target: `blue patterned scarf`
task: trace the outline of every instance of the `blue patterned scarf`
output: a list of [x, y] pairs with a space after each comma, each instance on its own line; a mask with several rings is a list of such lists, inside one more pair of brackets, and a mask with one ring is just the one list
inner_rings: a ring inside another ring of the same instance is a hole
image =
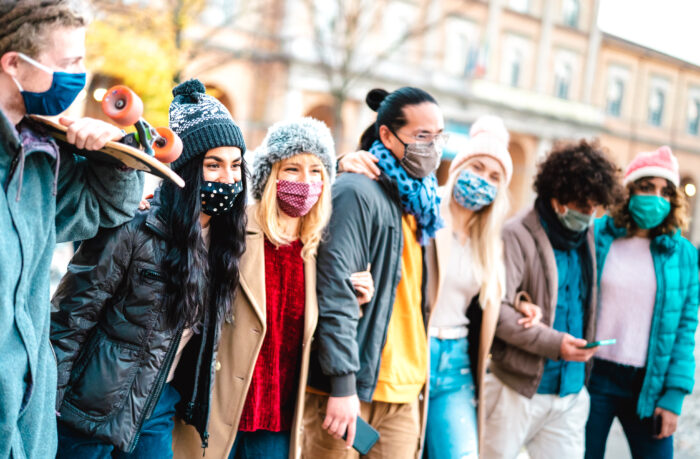
[[441, 200], [437, 191], [438, 186], [435, 175], [431, 174], [421, 179], [416, 179], [408, 175], [393, 155], [378, 139], [371, 145], [370, 152], [379, 159], [378, 166], [385, 174], [396, 182], [401, 203], [404, 211], [414, 216], [420, 229], [419, 241], [422, 246], [426, 246], [430, 239], [434, 237], [437, 231], [445, 225], [439, 210]]

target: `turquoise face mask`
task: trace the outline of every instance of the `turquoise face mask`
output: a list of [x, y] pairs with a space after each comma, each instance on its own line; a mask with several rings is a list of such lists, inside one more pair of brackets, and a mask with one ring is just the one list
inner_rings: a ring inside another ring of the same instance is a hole
[[662, 223], [671, 211], [671, 205], [669, 201], [663, 197], [652, 195], [633, 195], [630, 200], [628, 208], [637, 226], [642, 229], [649, 229], [654, 228]]

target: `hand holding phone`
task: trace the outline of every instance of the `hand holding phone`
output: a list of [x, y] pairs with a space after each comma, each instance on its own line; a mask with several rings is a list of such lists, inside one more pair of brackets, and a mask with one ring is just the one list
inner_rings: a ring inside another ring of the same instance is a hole
[[[363, 419], [359, 415], [356, 419], [356, 431], [353, 444], [353, 448], [362, 455], [367, 455], [370, 450], [379, 439], [380, 435], [374, 428]], [[343, 438], [345, 440], [347, 436], [347, 431]]]

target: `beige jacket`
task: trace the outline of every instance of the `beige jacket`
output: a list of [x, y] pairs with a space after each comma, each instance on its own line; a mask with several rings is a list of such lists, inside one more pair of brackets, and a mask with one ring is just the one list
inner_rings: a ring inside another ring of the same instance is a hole
[[[266, 318], [264, 244], [264, 235], [255, 216], [256, 204], [248, 208], [248, 223], [246, 231], [246, 250], [240, 261], [240, 283], [237, 289], [233, 309], [233, 323], [225, 323], [222, 329], [216, 366], [216, 377], [213, 390], [209, 423], [209, 446], [206, 451], [206, 458], [226, 459], [233, 446], [238, 429], [238, 425], [254, 370], [256, 361], [266, 333]], [[316, 290], [316, 263], [314, 259], [304, 263], [305, 285], [305, 309], [300, 378], [298, 383], [296, 409], [291, 435], [290, 458], [299, 458], [301, 454], [301, 436], [304, 400], [310, 353], [310, 346], [318, 318]], [[202, 456], [201, 442], [198, 434], [193, 427], [176, 420], [173, 436], [174, 458], [179, 459], [189, 459]]]
[[[441, 208], [441, 213], [445, 222], [445, 227], [438, 231], [435, 238], [428, 248], [428, 258], [427, 262], [428, 272], [428, 295], [431, 314], [439, 296], [444, 279], [446, 266], [449, 260], [452, 235], [451, 221], [449, 209], [446, 204]], [[491, 307], [483, 310], [479, 340], [477, 369], [473, 372], [474, 381], [479, 393], [477, 407], [484, 406], [483, 384], [485, 377], [487, 364], [492, 343], [495, 333], [500, 309]], [[483, 410], [478, 410], [477, 415], [479, 438], [479, 445], [483, 444], [483, 429], [485, 421], [485, 414]], [[424, 410], [423, 429], [427, 423], [427, 410]], [[428, 390], [426, 390], [425, 397], [429, 398]], [[426, 389], [430, 385], [426, 384]], [[470, 302], [471, 298], [466, 300]]]

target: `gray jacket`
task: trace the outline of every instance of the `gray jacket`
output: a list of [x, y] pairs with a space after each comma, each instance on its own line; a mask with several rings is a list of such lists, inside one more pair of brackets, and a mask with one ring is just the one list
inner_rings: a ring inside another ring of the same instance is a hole
[[[401, 276], [400, 265], [403, 246], [402, 223], [402, 211], [395, 183], [382, 174], [378, 182], [359, 174], [347, 173], [340, 176], [333, 186], [333, 213], [324, 240], [319, 247], [317, 259], [317, 288], [319, 315], [309, 373], [309, 385], [335, 396], [357, 395], [363, 401], [371, 401], [375, 389], [389, 322], [392, 313], [396, 290]], [[362, 306], [363, 313], [361, 318], [356, 295], [350, 280], [351, 273], [366, 270], [369, 263], [375, 286], [375, 294], [370, 302]], [[426, 276], [423, 276], [422, 309], [425, 323], [427, 323]], [[423, 273], [426, 272], [424, 251]]]
[[[552, 246], [535, 209], [531, 208], [520, 213], [506, 223], [503, 232], [506, 272], [506, 295], [502, 303], [495, 337], [492, 348], [492, 358], [490, 369], [502, 382], [530, 399], [536, 392], [543, 374], [545, 358], [558, 361], [563, 333], [552, 329], [557, 304], [558, 284], [557, 266]], [[525, 329], [516, 322], [523, 316], [513, 307], [516, 294], [524, 290], [542, 310], [542, 320], [540, 325]], [[591, 341], [595, 335], [596, 301], [597, 295], [595, 282], [593, 281], [589, 304], [586, 310], [584, 339]], [[588, 232], [588, 246], [591, 252], [593, 275], [592, 279], [596, 279], [594, 232], [592, 228]], [[591, 368], [586, 365], [587, 376]]]

